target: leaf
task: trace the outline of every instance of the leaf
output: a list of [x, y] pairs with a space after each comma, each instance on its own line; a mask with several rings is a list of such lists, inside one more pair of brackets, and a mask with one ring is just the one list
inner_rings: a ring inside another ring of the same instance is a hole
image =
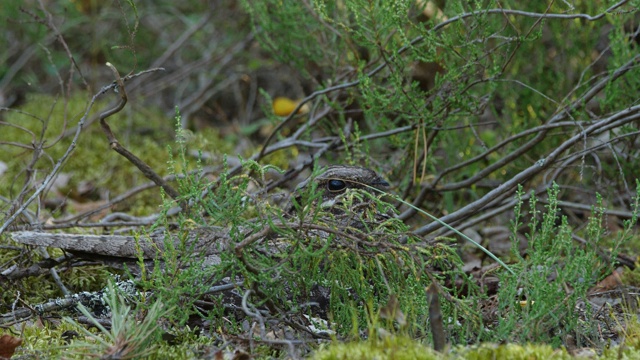
[[10, 359], [14, 353], [16, 348], [22, 344], [22, 339], [14, 337], [10, 335], [2, 335], [0, 338], [0, 358]]

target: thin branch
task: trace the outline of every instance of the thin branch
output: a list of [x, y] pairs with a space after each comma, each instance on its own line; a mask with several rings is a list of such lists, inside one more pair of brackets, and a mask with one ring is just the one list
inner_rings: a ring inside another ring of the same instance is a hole
[[111, 149], [123, 156], [138, 168], [145, 176], [163, 189], [168, 195], [174, 199], [178, 199], [181, 194], [171, 186], [148, 165], [135, 155], [122, 146], [116, 138], [105, 119], [121, 111], [127, 103], [127, 96], [123, 81], [115, 67], [109, 63], [107, 64], [114, 74], [119, 89], [120, 97], [120, 102], [114, 107], [107, 110], [100, 114], [100, 124], [109, 142]]
[[[480, 210], [496, 197], [508, 191], [551, 166], [565, 151], [583, 139], [584, 136], [600, 133], [631, 122], [640, 119], [640, 105], [625, 109], [619, 112], [610, 117], [588, 127], [583, 131], [573, 136], [565, 141], [552, 151], [545, 157], [540, 159], [526, 169], [517, 174], [511, 179], [503, 183], [479, 199], [446, 216], [439, 219], [443, 222], [450, 223], [466, 217]], [[438, 222], [435, 221], [414, 231], [415, 235], [426, 235], [443, 226]]]

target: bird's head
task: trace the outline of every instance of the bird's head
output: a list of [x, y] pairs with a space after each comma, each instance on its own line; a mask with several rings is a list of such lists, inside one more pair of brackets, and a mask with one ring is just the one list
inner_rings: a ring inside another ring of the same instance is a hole
[[298, 184], [294, 192], [293, 198], [300, 204], [302, 199], [302, 194], [315, 182], [317, 191], [321, 194], [321, 208], [328, 208], [334, 206], [337, 200], [349, 189], [361, 189], [367, 191], [373, 191], [368, 187], [373, 187], [379, 189], [383, 189], [389, 186], [387, 182], [373, 170], [361, 167], [340, 165], [335, 165], [329, 167], [323, 172], [316, 176], [312, 176]]

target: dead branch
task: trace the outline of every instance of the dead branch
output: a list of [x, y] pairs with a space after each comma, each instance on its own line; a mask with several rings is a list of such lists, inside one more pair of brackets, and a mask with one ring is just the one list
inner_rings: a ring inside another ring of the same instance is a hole
[[109, 117], [121, 111], [127, 103], [127, 96], [124, 83], [117, 70], [113, 65], [107, 63], [115, 76], [120, 95], [120, 101], [116, 106], [105, 111], [100, 116], [100, 124], [109, 142], [111, 149], [123, 156], [133, 164], [149, 179], [159, 186], [170, 196], [174, 199], [178, 199], [181, 194], [171, 186], [148, 165], [135, 155], [122, 146], [116, 138], [106, 120]]

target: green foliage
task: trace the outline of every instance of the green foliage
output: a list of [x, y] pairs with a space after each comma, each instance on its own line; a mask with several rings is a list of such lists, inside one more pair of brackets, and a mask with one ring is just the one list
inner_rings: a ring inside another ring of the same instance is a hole
[[[49, 88], [49, 80], [58, 73], [62, 75], [69, 67], [69, 54], [73, 55], [82, 75], [91, 86], [102, 87], [105, 79], [97, 76], [107, 60], [120, 69], [134, 70], [148, 67], [163, 54], [174, 40], [173, 34], [164, 30], [170, 28], [179, 28], [192, 25], [202, 13], [209, 9], [208, 5], [198, 1], [190, 0], [177, 4], [172, 1], [135, 1], [127, 0], [109, 4], [92, 0], [76, 0], [49, 3], [44, 6], [50, 15], [58, 33], [63, 37], [70, 54], [66, 53], [62, 47], [52, 49], [52, 30], [46, 23], [50, 20], [36, 2], [20, 3], [12, 2], [4, 4], [0, 16], [6, 36], [0, 39], [0, 46], [9, 50], [0, 54], [0, 79], [7, 75], [14, 76], [19, 88], [28, 88], [32, 91], [42, 91]], [[238, 31], [237, 24], [243, 22], [238, 17], [234, 21], [234, 30], [227, 35], [243, 36], [244, 31]], [[19, 60], [26, 62], [19, 65], [24, 67], [16, 74], [12, 74], [12, 66]], [[17, 43], [31, 45], [28, 49], [12, 46]], [[207, 40], [205, 31], [198, 40], [204, 44]], [[201, 55], [190, 52], [183, 55], [188, 58]], [[224, 29], [229, 24], [217, 24]]]
[[[386, 142], [364, 147], [379, 148], [391, 145], [403, 149], [405, 156], [388, 160], [383, 153], [374, 154], [375, 160], [392, 165], [394, 173], [404, 174], [418, 162], [428, 173], [484, 153], [488, 148], [542, 123], [574, 101], [606, 73], [629, 61], [638, 48], [629, 37], [633, 11], [611, 14], [601, 21], [585, 21], [577, 19], [543, 19], [525, 16], [490, 14], [485, 9], [514, 9], [538, 13], [595, 14], [610, 6], [610, 2], [553, 3], [508, 1], [494, 2], [436, 2], [446, 18], [427, 18], [416, 1], [369, 1], [365, 0], [298, 2], [297, 1], [244, 1], [261, 43], [273, 57], [319, 79], [320, 88], [335, 85], [336, 76], [349, 75], [342, 83], [358, 80], [357, 87], [343, 92], [339, 101], [329, 96], [321, 101], [331, 104], [342, 119], [350, 117], [347, 109], [359, 108], [365, 119], [359, 126], [361, 137], [349, 141], [356, 144], [364, 135], [393, 130], [406, 125], [415, 127], [385, 138]], [[507, 179], [547, 153], [562, 141], [562, 136], [548, 136], [545, 142], [531, 147], [526, 154], [510, 161], [486, 176], [489, 181]], [[614, 111], [636, 102], [637, 69], [633, 68], [623, 86], [616, 82], [607, 87], [606, 96], [594, 100], [603, 111]], [[538, 134], [533, 132], [483, 157], [486, 161], [477, 161], [445, 175], [439, 182], [458, 182], [482, 171], [489, 162], [496, 162]], [[603, 170], [623, 187], [624, 181], [631, 182], [637, 156], [613, 166], [602, 163]], [[427, 72], [434, 84], [431, 88], [424, 88], [416, 74], [420, 64], [437, 64], [441, 69], [433, 68]], [[453, 195], [448, 212], [465, 204], [465, 196]], [[582, 108], [571, 117], [579, 123], [593, 116]], [[332, 123], [318, 126], [338, 137], [340, 127]], [[470, 15], [444, 26], [439, 25], [443, 20], [456, 18], [462, 14]], [[620, 150], [637, 152], [630, 139]], [[598, 174], [582, 176], [580, 181], [595, 182]], [[621, 167], [625, 169], [625, 178], [614, 175]], [[565, 129], [552, 130], [550, 135], [561, 135]], [[605, 53], [604, 44], [611, 44], [611, 53]], [[477, 195], [482, 195], [482, 189], [473, 189]], [[372, 154], [360, 154], [365, 160]], [[606, 201], [612, 195], [603, 194]]]
[[[632, 253], [636, 253], [640, 247], [640, 239], [634, 229], [637, 223], [640, 212], [640, 179], [636, 181], [636, 195], [630, 209], [634, 210], [630, 219], [624, 221], [623, 225], [624, 225], [623, 231], [619, 232], [614, 244], [610, 248], [616, 253], [621, 251], [618, 244], [624, 244], [626, 251]], [[640, 284], [640, 268], [636, 267], [632, 272], [626, 271], [623, 274], [624, 283], [639, 286]]]
[[458, 349], [454, 352], [461, 358], [472, 360], [497, 359], [532, 360], [555, 359], [574, 359], [565, 349], [555, 349], [550, 346], [542, 344], [527, 344], [523, 345], [515, 344], [503, 344], [499, 345], [491, 344], [484, 344], [479, 346], [465, 349]]
[[274, 57], [284, 63], [293, 63], [301, 67], [306, 63], [310, 62], [321, 63], [330, 59], [332, 55], [337, 55], [338, 49], [332, 54], [325, 52], [324, 47], [318, 47], [302, 46], [318, 39], [315, 34], [325, 32], [320, 23], [313, 17], [306, 4], [296, 1], [275, 1], [259, 2], [243, 1], [244, 5], [252, 16], [257, 26], [265, 27], [263, 31], [258, 31], [261, 40], [269, 49]]
[[[245, 160], [242, 175], [230, 174], [221, 154], [233, 152], [238, 134], [256, 134], [257, 125], [241, 123], [230, 137], [210, 129], [194, 134], [182, 130], [180, 117], [176, 116], [176, 147], [166, 151], [154, 141], [165, 142], [172, 129], [162, 129], [149, 138], [140, 131], [163, 114], [135, 110], [129, 117], [118, 116], [109, 120], [121, 141], [163, 175], [176, 175], [182, 212], [170, 219], [179, 225], [176, 231], [167, 214], [177, 203], [165, 199], [156, 230], [163, 225], [166, 235], [161, 261], [143, 271], [140, 284], [176, 310], [167, 315], [170, 324], [182, 326], [190, 316], [202, 315], [194, 303], [208, 287], [226, 278], [244, 278], [237, 292], [248, 291], [249, 307], [269, 307], [275, 320], [292, 314], [315, 316], [309, 293], [319, 286], [331, 292], [328, 317], [339, 336], [370, 335], [368, 342], [334, 347], [317, 356], [339, 357], [429, 357], [433, 354], [403, 336], [428, 337], [428, 320], [424, 288], [435, 279], [456, 301], [442, 301], [449, 339], [456, 343], [472, 340], [548, 342], [556, 348], [566, 334], [579, 333], [578, 339], [595, 339], [593, 325], [581, 323], [576, 308], [588, 289], [613, 264], [596, 256], [596, 249], [604, 247], [603, 204], [614, 203], [616, 189], [628, 191], [640, 162], [634, 126], [619, 127], [597, 139], [586, 138], [583, 148], [607, 144], [612, 153], [583, 156], [579, 171], [566, 171], [555, 180], [614, 190], [602, 195], [584, 232], [590, 246], [579, 248], [571, 240], [572, 226], [559, 213], [557, 188], [550, 190], [545, 212], [532, 197], [528, 214], [519, 202], [513, 224], [514, 274], [502, 274], [497, 326], [485, 332], [472, 305], [476, 289], [461, 271], [462, 263], [452, 248], [442, 244], [426, 245], [409, 236], [410, 227], [397, 219], [363, 222], [363, 226], [335, 226], [340, 216], [319, 206], [320, 192], [312, 186], [301, 193], [292, 214], [268, 203], [262, 194], [255, 195], [254, 184], [264, 185], [265, 162], [285, 168], [293, 162], [281, 152], [255, 162]], [[633, 12], [608, 13], [601, 21], [553, 19], [483, 11], [492, 8], [563, 14], [596, 14], [611, 5], [608, 1], [547, 2], [495, 1], [438, 3], [444, 17], [427, 17], [417, 1], [337, 1], [245, 0], [241, 3], [251, 18], [256, 37], [274, 59], [298, 69], [313, 85], [304, 91], [327, 88], [341, 82], [350, 86], [315, 98], [314, 111], [327, 103], [331, 111], [308, 127], [298, 143], [327, 135], [340, 139], [342, 151], [322, 153], [334, 163], [369, 164], [384, 169], [405, 199], [423, 191], [430, 192], [422, 203], [436, 215], [455, 211], [544, 157], [575, 130], [565, 127], [548, 130], [550, 135], [511, 160], [509, 154], [542, 133], [534, 130], [512, 141], [504, 141], [547, 122], [551, 116], [565, 112], [578, 130], [598, 116], [636, 104], [640, 75], [636, 66], [620, 81], [611, 81], [593, 108], [565, 109], [604, 75], [637, 56], [637, 40], [630, 38], [629, 23], [636, 24]], [[112, 8], [93, 1], [78, 1], [67, 9], [63, 3], [47, 4], [54, 16], [65, 16], [58, 29], [71, 50], [78, 69], [95, 71], [107, 58], [120, 68], [135, 69], [154, 63], [169, 48], [180, 56], [171, 66], [187, 72], [193, 59], [216, 59], [221, 54], [208, 48], [237, 43], [248, 32], [238, 11], [216, 29], [215, 40], [203, 25], [190, 35], [194, 43], [161, 29], [190, 29], [210, 4], [203, 2], [123, 2]], [[57, 139], [82, 114], [86, 101], [74, 96], [67, 102], [30, 94], [21, 112], [6, 112], [2, 140], [16, 142], [0, 158], [9, 165], [8, 180], [0, 183], [0, 193], [15, 197], [26, 182], [23, 170], [33, 152], [31, 144], [44, 144], [45, 155], [33, 166], [37, 174], [46, 174], [69, 145], [69, 138]], [[111, 193], [122, 193], [145, 179], [115, 153], [106, 156], [107, 143], [95, 123], [80, 138], [76, 152], [63, 168], [75, 177], [60, 193], [71, 198], [80, 181], [94, 182]], [[69, 54], [47, 45], [53, 31], [45, 26], [26, 26], [21, 34], [7, 27], [8, 38], [46, 45], [15, 79], [34, 88], [69, 65]], [[221, 255], [221, 264], [208, 269], [189, 243], [189, 229], [204, 226], [220, 226], [230, 233], [228, 248]], [[230, 68], [199, 71], [197, 83], [214, 75], [214, 84], [242, 73], [243, 82], [233, 90], [240, 99], [245, 80], [259, 77], [252, 71], [274, 64], [256, 50]], [[465, 358], [517, 357], [529, 358], [564, 357], [567, 353], [546, 347], [485, 345], [465, 353]], [[215, 329], [226, 335], [242, 332], [240, 321], [218, 306], [205, 315]], [[393, 208], [383, 198], [356, 191], [345, 197], [344, 206], [363, 201], [373, 204], [364, 217]], [[204, 160], [191, 161], [189, 149], [212, 153], [215, 164], [224, 163], [217, 179], [201, 177]], [[396, 296], [409, 325], [382, 321], [379, 312]], [[635, 239], [636, 214], [607, 246], [615, 254], [622, 242]], [[19, 55], [7, 40], [8, 55], [0, 53], [0, 78], [10, 73]], [[130, 215], [150, 213], [149, 206], [161, 203], [160, 195], [152, 194], [128, 208]], [[530, 225], [528, 256], [518, 254], [516, 230], [524, 223]], [[73, 269], [70, 284], [85, 288], [93, 278], [90, 273]], [[3, 17], [34, 19], [12, 3], [3, 8]], [[421, 64], [438, 65], [429, 74], [429, 87], [416, 73]], [[467, 282], [472, 291], [463, 297], [449, 280]], [[466, 180], [501, 162], [479, 180], [465, 185]], [[376, 339], [382, 328], [402, 336]], [[42, 297], [55, 293], [52, 283], [41, 286]], [[194, 87], [184, 82], [175, 93], [188, 94]], [[441, 171], [475, 157], [479, 160], [449, 171]], [[162, 348], [168, 355], [185, 356], [185, 351]], [[188, 45], [185, 52], [173, 47], [179, 38]], [[437, 180], [417, 177], [428, 172], [438, 174]], [[526, 186], [536, 187], [542, 180], [534, 176]], [[248, 236], [263, 231], [265, 235], [247, 243]], [[224, 2], [215, 11], [235, 7]], [[103, 339], [115, 339], [113, 333], [103, 333]], [[271, 116], [268, 120], [273, 126], [281, 120]], [[560, 170], [571, 163], [551, 164]], [[194, 93], [206, 97], [211, 88]], [[445, 26], [441, 21], [457, 18]], [[467, 319], [460, 327], [455, 320]]]
[[[533, 193], [530, 199], [528, 246], [528, 258], [520, 258], [520, 262], [515, 266], [516, 274], [504, 273], [500, 279], [498, 325], [490, 339], [496, 341], [545, 342], [557, 347], [566, 335], [576, 332], [581, 335], [576, 338], [597, 340], [597, 332], [588, 321], [590, 314], [588, 306], [583, 312], [588, 322], [582, 322], [581, 311], [577, 311], [578, 304], [586, 298], [587, 292], [612, 264], [611, 259], [605, 260], [598, 256], [597, 250], [602, 246], [603, 234], [602, 211], [601, 204], [594, 207], [593, 214], [588, 223], [586, 233], [589, 244], [584, 247], [577, 247], [572, 239], [571, 230], [565, 217], [559, 217], [558, 196], [559, 189], [555, 184], [548, 192], [546, 210], [542, 213], [537, 207], [537, 201]], [[525, 215], [521, 212], [522, 198], [522, 189], [518, 194], [519, 200], [515, 210], [517, 216], [513, 222], [514, 233]], [[518, 248], [514, 242], [514, 252]], [[518, 238], [514, 234], [512, 239]]]
[[[332, 329], [342, 335], [358, 336], [362, 331], [386, 324], [377, 322], [378, 313], [392, 296], [396, 297], [409, 326], [400, 330], [414, 334], [425, 333], [428, 322], [425, 289], [433, 279], [442, 279], [459, 274], [460, 260], [450, 247], [427, 247], [412, 243], [403, 244], [399, 241], [410, 229], [396, 217], [382, 221], [372, 221], [377, 215], [395, 211], [393, 206], [367, 191], [352, 191], [345, 194], [338, 208], [328, 211], [320, 206], [320, 190], [315, 188], [315, 183], [301, 191], [293, 204], [294, 215], [283, 213], [282, 208], [270, 206], [264, 199], [250, 199], [248, 188], [253, 179], [247, 175], [231, 176], [224, 170], [213, 187], [192, 173], [182, 173], [179, 187], [189, 207], [178, 215], [178, 238], [182, 247], [174, 246], [173, 237], [167, 233], [161, 259], [151, 271], [144, 270], [140, 284], [164, 299], [164, 303], [175, 308], [170, 319], [181, 325], [197, 311], [193, 303], [208, 287], [226, 278], [240, 276], [244, 282], [239, 289], [252, 290], [253, 294], [250, 298], [257, 306], [275, 304], [285, 314], [299, 312], [314, 317], [318, 311], [328, 311]], [[231, 243], [220, 253], [221, 263], [210, 268], [202, 267], [203, 259], [189, 247], [188, 232], [194, 226], [218, 226], [229, 234]], [[320, 287], [331, 293], [328, 306], [320, 310], [313, 306], [301, 306], [315, 300], [309, 296]], [[238, 331], [237, 325], [218, 315], [224, 312], [222, 308], [213, 310], [208, 317], [218, 326], [232, 333]], [[178, 129], [177, 156], [170, 164], [170, 169], [187, 168], [184, 145]], [[243, 164], [259, 177], [267, 168], [248, 161]], [[356, 204], [367, 204], [365, 213], [358, 215], [350, 214]], [[437, 275], [427, 276], [423, 273], [434, 267], [442, 271]], [[442, 307], [447, 315], [458, 310], [451, 304]], [[391, 332], [398, 330], [392, 322], [386, 325]], [[263, 233], [250, 242], [246, 239], [256, 233]], [[172, 207], [172, 202], [166, 202], [165, 211]], [[340, 213], [355, 217], [348, 221]], [[167, 278], [166, 273], [176, 274]]]
[[358, 342], [338, 344], [333, 344], [330, 346], [319, 350], [312, 355], [310, 359], [319, 360], [338, 360], [342, 359], [346, 360], [353, 359], [407, 360], [412, 359], [420, 360], [425, 359], [435, 359], [442, 358], [432, 349], [419, 342], [406, 337], [396, 336], [379, 339], [373, 339]]
[[[275, 302], [285, 309], [296, 309], [299, 305], [310, 301], [309, 295], [320, 287], [330, 292], [329, 315], [335, 329], [339, 334], [356, 336], [364, 330], [386, 325], [377, 321], [378, 313], [392, 296], [396, 297], [409, 326], [401, 330], [414, 334], [425, 333], [428, 321], [426, 314], [427, 307], [424, 290], [437, 275], [428, 276], [423, 273], [433, 267], [442, 269], [441, 278], [455, 276], [460, 265], [459, 258], [450, 248], [426, 247], [411, 243], [402, 245], [399, 240], [409, 229], [396, 218], [373, 224], [360, 219], [354, 221], [364, 223], [364, 228], [342, 228], [336, 225], [339, 221], [334, 214], [310, 205], [317, 197], [316, 189], [310, 187], [307, 193], [301, 196], [301, 207], [296, 206], [298, 216], [294, 224], [276, 226], [272, 223], [268, 224], [277, 235], [275, 239], [268, 240], [269, 248], [287, 250], [276, 255], [263, 256], [258, 246], [245, 249], [243, 276], [247, 283], [262, 289], [268, 300]], [[390, 206], [368, 192], [353, 191], [346, 194], [341, 205], [346, 210], [352, 208], [352, 201], [372, 201], [371, 212], [384, 212]], [[318, 310], [312, 307], [308, 309], [299, 309], [312, 316]], [[454, 311], [454, 306], [444, 306], [446, 315]], [[309, 224], [320, 226], [322, 230], [310, 228]], [[391, 322], [388, 326], [390, 331], [397, 331]]]
[[[163, 250], [159, 252], [153, 266], [148, 268], [140, 252], [139, 263], [142, 273], [139, 283], [143, 288], [154, 292], [156, 297], [163, 298], [165, 304], [175, 309], [169, 320], [179, 326], [184, 326], [189, 317], [197, 311], [193, 304], [210, 285], [212, 276], [204, 267], [204, 258], [195, 253], [194, 245], [188, 232], [195, 227], [208, 225], [217, 223], [224, 226], [222, 219], [236, 219], [237, 212], [244, 207], [242, 200], [243, 192], [231, 191], [230, 181], [223, 174], [220, 180], [221, 185], [216, 193], [208, 193], [203, 200], [202, 195], [210, 184], [200, 176], [200, 171], [190, 171], [191, 167], [185, 137], [185, 131], [181, 129], [181, 118], [177, 110], [175, 121], [177, 150], [168, 149], [169, 158], [168, 165], [169, 172], [176, 177], [183, 205], [191, 204], [188, 208], [183, 209], [177, 217], [178, 233], [169, 231], [171, 227], [167, 213], [175, 204], [174, 199], [165, 199], [163, 206], [163, 215], [151, 231], [158, 227], [163, 230], [164, 238]], [[212, 219], [204, 219], [203, 214], [213, 215]], [[199, 159], [195, 170], [201, 170]], [[168, 277], [167, 274], [176, 274]], [[179, 241], [175, 242], [176, 237]]]
[[87, 330], [75, 321], [69, 318], [64, 319], [74, 325], [88, 340], [75, 340], [65, 349], [70, 350], [69, 354], [84, 358], [88, 356], [101, 358], [134, 359], [148, 356], [154, 352], [160, 337], [159, 320], [171, 312], [172, 308], [166, 306], [161, 299], [155, 301], [146, 312], [138, 311], [133, 313], [123, 295], [119, 293], [113, 282], [110, 281], [105, 299], [111, 311], [111, 324], [110, 329], [105, 328], [84, 306], [78, 305], [80, 312], [90, 320], [99, 330], [99, 334], [95, 334]]

